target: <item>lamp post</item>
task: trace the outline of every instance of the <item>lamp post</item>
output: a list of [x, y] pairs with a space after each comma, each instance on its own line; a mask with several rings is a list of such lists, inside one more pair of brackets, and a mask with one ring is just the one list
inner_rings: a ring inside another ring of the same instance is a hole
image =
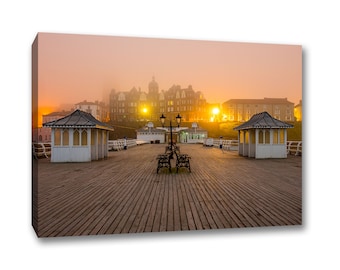
[[[173, 140], [172, 127], [172, 122], [170, 119], [170, 147], [172, 154], [174, 150]], [[182, 118], [178, 112], [178, 115], [176, 117], [176, 121], [178, 128], [181, 122], [181, 118]], [[163, 113], [160, 117], [160, 120], [162, 124], [162, 127], [164, 127], [166, 117], [165, 117]]]

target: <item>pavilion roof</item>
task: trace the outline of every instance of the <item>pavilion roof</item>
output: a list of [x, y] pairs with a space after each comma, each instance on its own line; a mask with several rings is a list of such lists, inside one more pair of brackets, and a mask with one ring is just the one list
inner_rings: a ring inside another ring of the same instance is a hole
[[262, 112], [252, 116], [248, 121], [234, 128], [236, 130], [252, 129], [261, 128], [291, 128], [294, 126], [292, 125], [274, 118], [267, 112]]
[[110, 126], [109, 125], [98, 120], [89, 113], [79, 110], [75, 110], [75, 111], [68, 115], [62, 118], [52, 121], [43, 124], [44, 127], [57, 128], [94, 128], [107, 130], [111, 131], [115, 130]]

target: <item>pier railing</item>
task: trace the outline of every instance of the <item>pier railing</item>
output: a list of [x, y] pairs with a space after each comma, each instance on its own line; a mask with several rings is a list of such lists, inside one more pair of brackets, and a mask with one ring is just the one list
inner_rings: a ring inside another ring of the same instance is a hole
[[[108, 143], [108, 150], [111, 151], [119, 151], [124, 149], [124, 139], [120, 139], [116, 140], [109, 140]], [[140, 140], [134, 139], [126, 139], [126, 144], [127, 148], [129, 148], [143, 144], [148, 142]]]
[[[37, 143], [32, 143], [32, 151], [34, 159], [43, 158], [49, 158], [51, 155], [51, 143], [39, 143], [35, 142]], [[298, 155], [302, 156], [302, 141], [287, 141], [287, 154], [294, 155], [298, 156]], [[116, 140], [108, 140], [108, 151], [119, 151], [124, 149], [124, 139], [120, 139]], [[222, 149], [229, 151], [238, 151], [238, 140], [222, 140]], [[126, 144], [127, 148], [129, 148], [150, 142], [134, 139], [127, 139]], [[213, 147], [220, 147], [220, 139], [214, 139]]]
[[237, 151], [238, 149], [238, 140], [226, 140], [214, 139], [213, 142], [213, 146], [216, 147], [220, 148], [220, 145], [222, 145], [222, 149], [224, 150], [231, 151]]
[[[302, 141], [287, 141], [287, 154], [299, 156], [298, 155], [302, 156]], [[233, 151], [237, 151], [238, 149], [238, 140], [222, 140], [222, 149], [224, 150]], [[213, 146], [216, 147], [220, 147], [221, 141], [220, 139], [214, 139], [213, 142], [214, 140]]]

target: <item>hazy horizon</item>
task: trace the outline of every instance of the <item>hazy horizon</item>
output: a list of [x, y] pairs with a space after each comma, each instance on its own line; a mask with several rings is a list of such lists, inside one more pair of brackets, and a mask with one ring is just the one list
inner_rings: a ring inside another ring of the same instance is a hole
[[129, 91], [134, 87], [139, 88], [143, 91], [148, 92], [148, 85], [154, 75], [160, 91], [167, 90], [174, 84], [186, 89], [190, 84], [194, 91], [201, 91], [208, 103], [222, 103], [230, 99], [248, 98], [252, 99], [273, 98], [285, 98], [296, 104], [302, 99], [302, 47], [298, 45], [292, 45], [193, 40], [128, 37], [43, 33], [38, 33], [38, 105], [48, 113], [48, 108], [56, 108], [63, 104], [75, 104], [84, 100], [91, 101], [102, 101], [112, 89], [119, 91]]

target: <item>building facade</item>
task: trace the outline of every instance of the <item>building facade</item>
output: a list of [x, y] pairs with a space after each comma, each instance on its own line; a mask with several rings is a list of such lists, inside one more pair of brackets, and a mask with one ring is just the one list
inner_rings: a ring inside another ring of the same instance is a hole
[[275, 118], [279, 120], [286, 121], [295, 121], [294, 114], [294, 104], [286, 99], [288, 98], [265, 98], [263, 99], [231, 99], [226, 102], [222, 103], [222, 111], [223, 117], [225, 121], [236, 121], [241, 122], [248, 121], [252, 116], [261, 112], [267, 112]]
[[[33, 136], [32, 141], [35, 142], [46, 143], [51, 142], [51, 129], [47, 127], [39, 127], [35, 129], [37, 129], [37, 132], [33, 132]], [[57, 120], [66, 116], [70, 113], [72, 112], [68, 111], [70, 112], [64, 111], [60, 111], [62, 112], [54, 112], [44, 115], [42, 115], [42, 122], [43, 124], [49, 122]]]
[[206, 111], [206, 100], [201, 92], [193, 90], [192, 86], [188, 86], [187, 88], [182, 88], [178, 85], [174, 85], [166, 91], [163, 90], [159, 91], [159, 86], [154, 77], [148, 86], [148, 92], [143, 91], [134, 87], [130, 91], [124, 92], [119, 92], [115, 90], [112, 90], [110, 96], [110, 120], [119, 122], [126, 121], [150, 121], [154, 122], [159, 121], [159, 117], [163, 114], [169, 119], [174, 119], [179, 112], [182, 117], [182, 121], [194, 121], [209, 120]]
[[301, 101], [300, 99], [299, 104], [297, 104], [294, 108], [294, 113], [296, 121], [302, 121], [303, 112], [302, 107], [302, 99]]
[[86, 100], [85, 100], [74, 105], [76, 110], [81, 110], [91, 114], [92, 115], [98, 120], [100, 121], [107, 122], [109, 119], [107, 107], [103, 102], [96, 101], [94, 102], [90, 102]]

